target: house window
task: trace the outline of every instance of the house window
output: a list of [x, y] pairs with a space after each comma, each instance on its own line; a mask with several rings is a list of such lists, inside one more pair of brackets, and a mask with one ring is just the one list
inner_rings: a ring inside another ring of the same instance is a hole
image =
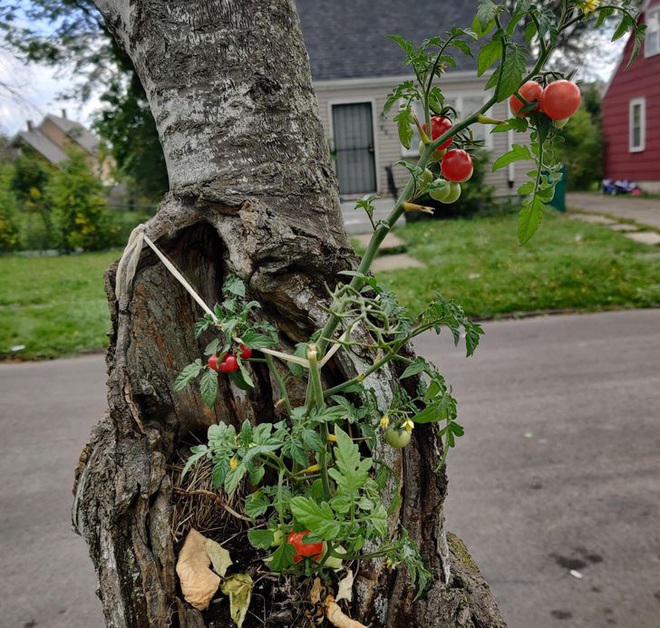
[[642, 152], [645, 148], [645, 98], [638, 98], [630, 101], [629, 116], [629, 152]]
[[[447, 96], [444, 104], [454, 107], [458, 114], [459, 119], [472, 113], [483, 105], [489, 94], [478, 93], [478, 94], [461, 96]], [[492, 136], [490, 135], [486, 126], [481, 124], [476, 124], [471, 126], [473, 137], [475, 141], [483, 142], [486, 148], [492, 147]], [[420, 140], [420, 136], [415, 128], [414, 134], [409, 151], [402, 147], [402, 155], [405, 157], [415, 157], [419, 155], [418, 149]], [[421, 103], [417, 101], [413, 103], [413, 111], [420, 121], [424, 119]]]
[[646, 20], [647, 27], [645, 35], [645, 57], [647, 57], [660, 54], [660, 9], [655, 9], [648, 12]]

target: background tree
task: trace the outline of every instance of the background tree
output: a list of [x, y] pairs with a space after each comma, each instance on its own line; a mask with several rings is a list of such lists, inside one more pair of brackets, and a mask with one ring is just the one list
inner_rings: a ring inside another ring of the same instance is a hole
[[111, 243], [114, 230], [105, 199], [103, 185], [93, 173], [87, 163], [84, 152], [80, 150], [69, 150], [68, 159], [53, 172], [45, 190], [45, 194], [51, 213], [55, 248], [65, 252], [71, 252], [79, 248], [88, 251], [100, 250], [107, 247]]
[[4, 45], [25, 61], [53, 66], [76, 77], [76, 84], [68, 97], [86, 100], [93, 94], [98, 95], [105, 106], [95, 124], [95, 128], [111, 145], [120, 175], [125, 177], [134, 200], [139, 203], [156, 200], [168, 189], [167, 172], [154, 121], [147, 103], [144, 91], [130, 59], [115, 43], [91, 0], [36, 0], [20, 1], [10, 0], [0, 6], [0, 30], [4, 31]]

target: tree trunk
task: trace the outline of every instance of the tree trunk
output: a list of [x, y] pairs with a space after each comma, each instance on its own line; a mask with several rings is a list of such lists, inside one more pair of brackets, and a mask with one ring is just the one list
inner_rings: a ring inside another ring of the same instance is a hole
[[[146, 89], [167, 160], [171, 190], [146, 228], [147, 235], [171, 258], [208, 305], [220, 301], [223, 278], [234, 272], [246, 283], [250, 298], [261, 302], [263, 315], [278, 328], [284, 351], [307, 339], [325, 320], [326, 286], [336, 284], [339, 272], [357, 265], [343, 229], [335, 181], [311, 83], [307, 58], [293, 1], [218, 0], [96, 0], [109, 28], [131, 57]], [[151, 251], [143, 250], [128, 299], [115, 298], [115, 267], [107, 273], [106, 288], [112, 316], [111, 346], [108, 352], [108, 411], [94, 431], [76, 472], [74, 527], [86, 538], [98, 576], [106, 624], [119, 627], [231, 625], [210, 612], [200, 613], [183, 601], [173, 566], [183, 535], [192, 526], [203, 527], [203, 517], [224, 521], [215, 536], [221, 542], [241, 529], [241, 522], [203, 494], [196, 500], [178, 490], [181, 456], [219, 420], [231, 423], [274, 421], [276, 393], [267, 371], [255, 368], [255, 388], [246, 393], [221, 383], [220, 401], [209, 411], [194, 388], [175, 394], [172, 384], [183, 367], [201, 356], [203, 345], [193, 336], [200, 309]], [[504, 626], [495, 602], [461, 541], [445, 533], [442, 507], [446, 492], [446, 476], [433, 471], [440, 447], [434, 427], [416, 428], [414, 444], [403, 453], [381, 452], [401, 474], [401, 506], [392, 521], [392, 530], [401, 522], [418, 543], [435, 580], [428, 594], [417, 602], [405, 570], [389, 570], [381, 561], [364, 561], [356, 579], [352, 617], [372, 626]], [[260, 618], [249, 617], [245, 626], [305, 626], [309, 621], [289, 603], [295, 589], [281, 579], [264, 588]], [[337, 358], [331, 370], [337, 381], [354, 375], [359, 365]], [[385, 374], [372, 379], [384, 396], [391, 395], [392, 377]]]

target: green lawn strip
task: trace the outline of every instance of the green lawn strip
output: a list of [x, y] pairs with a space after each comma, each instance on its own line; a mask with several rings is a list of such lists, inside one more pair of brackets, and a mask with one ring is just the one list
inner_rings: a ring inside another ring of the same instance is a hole
[[415, 223], [398, 230], [396, 234], [408, 243], [408, 253], [426, 264], [428, 268], [384, 272], [378, 276], [412, 311], [419, 311], [436, 291], [459, 301], [471, 317], [490, 318], [505, 314], [565, 309], [589, 311], [660, 306], [660, 268], [656, 248], [637, 243], [601, 225], [592, 225], [549, 213], [540, 230], [529, 243], [521, 247], [516, 240], [516, 216], [467, 220], [446, 220]]
[[[104, 289], [103, 273], [122, 253], [118, 250], [68, 256], [40, 257], [0, 256], [0, 358], [43, 359], [73, 355], [83, 351], [103, 349], [107, 346], [106, 334], [109, 328], [109, 316]], [[16, 345], [25, 345], [24, 349], [12, 351]]]

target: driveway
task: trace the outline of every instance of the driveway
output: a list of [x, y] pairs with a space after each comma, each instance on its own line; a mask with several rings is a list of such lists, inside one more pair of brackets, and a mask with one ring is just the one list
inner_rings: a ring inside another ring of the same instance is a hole
[[[459, 417], [467, 432], [449, 458], [450, 492], [447, 505], [448, 526], [464, 538], [490, 583], [510, 628], [657, 628], [660, 607], [660, 417], [658, 413], [660, 382], [660, 309], [575, 316], [557, 316], [485, 324], [487, 335], [474, 357], [466, 360], [460, 350], [453, 348], [446, 333], [421, 339], [418, 349], [440, 366], [459, 398]], [[104, 625], [95, 592], [95, 579], [83, 541], [70, 530], [69, 516], [73, 467], [94, 423], [105, 409], [103, 356], [89, 356], [77, 359], [25, 364], [0, 364], [0, 568], [0, 626], [10, 628], [99, 628]]]
[[660, 231], [660, 199], [645, 199], [622, 195], [613, 196], [600, 194], [578, 193], [566, 193], [566, 203], [568, 208], [590, 213], [606, 214], [619, 220], [631, 220], [646, 225]]

